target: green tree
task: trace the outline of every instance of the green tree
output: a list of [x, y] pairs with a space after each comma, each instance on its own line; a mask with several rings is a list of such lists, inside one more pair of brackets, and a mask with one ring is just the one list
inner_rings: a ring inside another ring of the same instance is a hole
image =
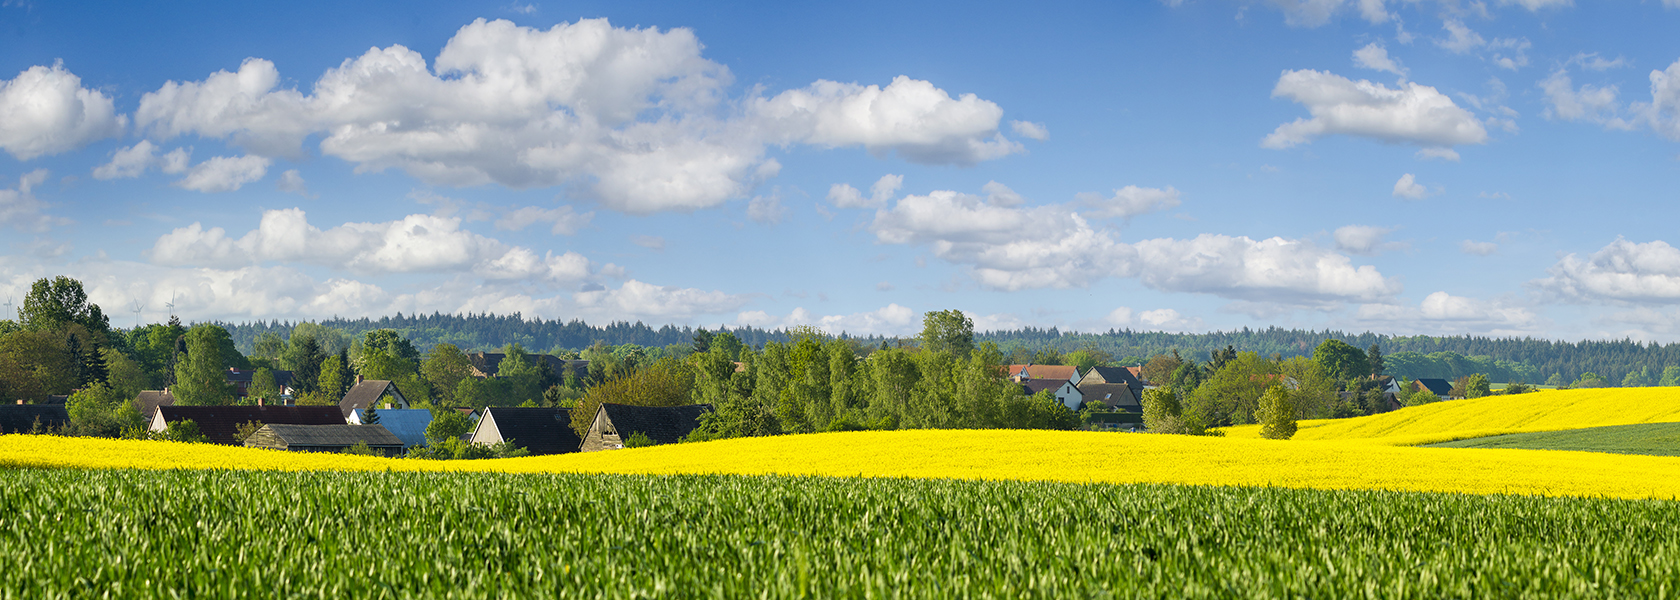
[[1144, 380], [1152, 383], [1167, 384], [1172, 374], [1185, 362], [1175, 348], [1170, 354], [1160, 354], [1155, 356], [1142, 367], [1141, 374]]
[[697, 329], [693, 337], [692, 344], [692, 354], [700, 354], [709, 352], [711, 346], [712, 334], [702, 327]]
[[270, 331], [259, 334], [254, 341], [251, 356], [272, 361], [279, 361], [285, 353], [286, 343], [278, 333]]
[[460, 382], [471, 377], [471, 364], [465, 353], [456, 346], [448, 343], [440, 343], [433, 347], [422, 364], [421, 372], [437, 393], [439, 404], [446, 406], [456, 405], [455, 391]]
[[1273, 385], [1261, 396], [1256, 414], [1257, 419], [1262, 425], [1261, 436], [1267, 439], [1287, 440], [1296, 433], [1297, 427], [1294, 404], [1289, 391], [1281, 385]]
[[[353, 381], [349, 368], [344, 362], [342, 356], [334, 355], [324, 359], [321, 364], [315, 389], [321, 393], [331, 397], [341, 398], [348, 392], [348, 388], [345, 384], [346, 380]], [[294, 373], [294, 383], [297, 377]]]
[[454, 408], [433, 409], [433, 418], [426, 428], [424, 434], [429, 444], [438, 444], [447, 440], [457, 439], [473, 430], [473, 421]]
[[294, 333], [285, 361], [293, 372], [293, 381], [301, 392], [313, 392], [318, 390], [321, 365], [326, 357], [314, 335], [298, 335]]
[[1338, 381], [1345, 381], [1364, 377], [1370, 374], [1372, 365], [1366, 353], [1338, 339], [1326, 339], [1314, 351], [1311, 359], [1320, 364], [1327, 376]]
[[1487, 396], [1492, 394], [1491, 387], [1488, 377], [1484, 374], [1477, 373], [1468, 376], [1464, 388], [1464, 397], [1468, 399], [1479, 398]]
[[935, 352], [945, 352], [955, 357], [966, 358], [974, 348], [973, 322], [961, 310], [952, 309], [941, 311], [932, 311], [924, 314], [924, 328], [921, 335], [922, 347], [924, 351]]
[[1663, 369], [1658, 385], [1663, 386], [1680, 386], [1680, 366], [1668, 366]]
[[1571, 389], [1610, 387], [1610, 383], [1602, 377], [1595, 373], [1591, 372], [1583, 372], [1574, 383], [1570, 384]]
[[1378, 344], [1372, 343], [1366, 352], [1369, 373], [1380, 377], [1386, 373], [1386, 367], [1383, 355]]
[[1143, 418], [1146, 429], [1149, 433], [1193, 435], [1202, 433], [1195, 426], [1184, 418], [1184, 410], [1176, 394], [1169, 389], [1158, 388], [1145, 390], [1143, 394], [1142, 404]]
[[253, 375], [251, 382], [247, 390], [247, 399], [262, 399], [268, 401], [274, 401], [281, 398], [281, 390], [272, 371], [267, 368], [258, 368]]
[[682, 406], [690, 402], [693, 387], [694, 375], [687, 367], [677, 361], [667, 358], [635, 372], [592, 386], [571, 412], [572, 429], [580, 435], [586, 434], [593, 421], [600, 405], [604, 403], [623, 404], [641, 406]]
[[176, 382], [171, 391], [181, 405], [225, 405], [233, 403], [234, 387], [228, 383], [223, 352], [224, 345], [231, 345], [231, 339], [226, 330], [214, 324], [200, 324], [189, 330], [186, 336], [187, 349], [185, 358], [176, 364]]
[[97, 382], [72, 394], [66, 402], [70, 422], [65, 432], [70, 436], [117, 437], [127, 428], [138, 427], [143, 424], [137, 422], [138, 411], [130, 410], [134, 415], [126, 415], [120, 409], [131, 401], [132, 397], [101, 382]]
[[1535, 391], [1535, 387], [1521, 382], [1511, 382], [1503, 391], [1505, 395], [1513, 395], [1533, 392]]
[[1563, 377], [1561, 373], [1555, 373], [1546, 380], [1546, 385], [1556, 387], [1562, 387], [1567, 385], [1567, 381]]
[[90, 303], [81, 281], [59, 275], [51, 279], [43, 278], [34, 282], [18, 311], [20, 324], [26, 329], [43, 330], [58, 330], [71, 323], [81, 324], [90, 333], [102, 336], [110, 330], [108, 319], [97, 304]]

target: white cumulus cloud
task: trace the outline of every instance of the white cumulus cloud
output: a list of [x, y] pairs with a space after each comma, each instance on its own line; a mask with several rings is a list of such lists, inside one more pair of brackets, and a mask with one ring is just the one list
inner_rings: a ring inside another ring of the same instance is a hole
[[1048, 140], [1050, 135], [1047, 128], [1043, 124], [1025, 121], [1016, 120], [1011, 122], [1011, 129], [1018, 135], [1028, 138], [1040, 141], [1044, 141]]
[[1356, 318], [1364, 326], [1393, 331], [1412, 331], [1460, 335], [1469, 332], [1497, 335], [1532, 335], [1538, 333], [1543, 324], [1540, 318], [1529, 308], [1503, 301], [1454, 296], [1444, 291], [1437, 291], [1429, 295], [1416, 306], [1393, 304], [1366, 304], [1359, 307]]
[[1075, 197], [1091, 216], [1099, 218], [1130, 218], [1139, 215], [1171, 209], [1180, 204], [1180, 192], [1171, 186], [1164, 189], [1139, 187], [1134, 185], [1129, 185], [1123, 188], [1116, 189], [1113, 196], [1107, 198], [1095, 193], [1081, 193]]
[[1562, 300], [1580, 302], [1625, 302], [1662, 304], [1680, 302], [1680, 250], [1661, 240], [1638, 243], [1619, 238], [1586, 258], [1570, 253], [1548, 269], [1548, 277], [1532, 281], [1531, 285]]
[[495, 228], [503, 230], [519, 231], [535, 223], [552, 223], [551, 232], [557, 235], [572, 235], [590, 224], [595, 216], [594, 212], [578, 213], [571, 205], [564, 205], [556, 208], [546, 209], [539, 207], [523, 207], [509, 211], [501, 218], [495, 221]]
[[399, 45], [371, 49], [322, 74], [307, 92], [280, 87], [281, 78], [271, 61], [250, 58], [235, 72], [219, 71], [200, 81], [170, 82], [143, 97], [134, 121], [157, 141], [187, 134], [227, 140], [264, 157], [300, 157], [304, 140], [319, 134], [321, 153], [355, 163], [359, 173], [398, 169], [429, 184], [463, 186], [493, 183], [515, 188], [559, 186], [616, 210], [640, 214], [708, 208], [749, 194], [759, 183], [777, 174], [781, 164], [764, 154], [771, 144], [862, 148], [877, 155], [897, 154], [915, 162], [968, 165], [1023, 150], [998, 132], [1003, 109], [971, 94], [954, 96], [926, 81], [898, 77], [885, 86], [825, 81], [766, 97], [756, 90], [737, 100], [725, 96], [733, 78], [726, 67], [703, 57], [699, 40], [690, 29], [616, 28], [603, 19], [587, 19], [542, 30], [480, 19], [459, 29], [429, 66], [420, 53]]
[[1381, 43], [1373, 42], [1355, 51], [1353, 55], [1355, 64], [1360, 67], [1373, 70], [1389, 72], [1402, 77], [1407, 76], [1407, 71], [1397, 60], [1390, 57], [1386, 49]]
[[57, 219], [46, 214], [47, 204], [34, 196], [33, 189], [45, 182], [50, 172], [46, 169], [36, 169], [21, 176], [16, 187], [12, 189], [0, 189], [0, 225], [9, 225], [21, 231], [45, 231], [53, 225], [67, 223], [62, 219]]
[[1354, 266], [1346, 256], [1320, 248], [1307, 241], [1275, 238], [1260, 240], [1207, 233], [1192, 239], [1147, 239], [1132, 243], [1118, 242], [1115, 232], [1097, 227], [1066, 206], [1005, 207], [993, 205], [981, 197], [950, 191], [936, 191], [926, 195], [908, 195], [889, 209], [880, 209], [870, 227], [879, 243], [927, 246], [935, 257], [966, 267], [983, 287], [1005, 290], [1082, 287], [1106, 278], [1135, 278], [1153, 289], [1175, 292], [1206, 293], [1228, 298], [1318, 306], [1347, 300], [1364, 301], [1389, 297], [1399, 291], [1399, 286], [1369, 266]]
[[159, 265], [231, 268], [265, 262], [292, 262], [321, 265], [363, 274], [408, 273], [470, 273], [488, 280], [527, 280], [555, 283], [576, 283], [587, 279], [596, 271], [592, 262], [575, 252], [538, 254], [526, 248], [511, 245], [461, 229], [461, 218], [412, 214], [400, 220], [380, 223], [348, 223], [324, 231], [309, 224], [302, 209], [266, 210], [258, 228], [235, 239], [220, 227], [205, 228], [197, 222], [159, 237], [148, 254]]
[[34, 66], [20, 73], [11, 80], [0, 80], [0, 147], [20, 161], [81, 148], [92, 141], [120, 135], [127, 124], [126, 117], [116, 114], [112, 100], [101, 92], [81, 87], [81, 79], [57, 63], [50, 67]]
[[1392, 189], [1392, 196], [1394, 197], [1412, 200], [1420, 200], [1443, 192], [1440, 188], [1432, 190], [1421, 184], [1417, 183], [1415, 175], [1406, 172], [1397, 180]]
[[1395, 89], [1365, 80], [1355, 81], [1330, 73], [1311, 70], [1285, 71], [1273, 90], [1273, 97], [1286, 98], [1306, 106], [1313, 117], [1281, 125], [1261, 142], [1263, 147], [1281, 149], [1303, 144], [1325, 135], [1339, 134], [1370, 138], [1389, 143], [1408, 143], [1432, 147], [1448, 147], [1467, 144], [1481, 144], [1487, 140], [1487, 132], [1479, 120], [1432, 87], [1406, 81]]
[[626, 281], [617, 289], [605, 289], [573, 293], [573, 299], [582, 313], [617, 320], [646, 319], [660, 322], [689, 320], [699, 316], [735, 312], [749, 301], [745, 296], [727, 294], [723, 292], [655, 285], [632, 279]]
[[1394, 229], [1362, 225], [1348, 225], [1337, 229], [1332, 233], [1338, 250], [1355, 254], [1372, 255], [1384, 250], [1393, 249], [1400, 245], [1387, 242], [1386, 237]]
[[904, 336], [917, 334], [921, 327], [921, 315], [910, 309], [895, 303], [876, 310], [857, 313], [834, 315], [819, 315], [799, 306], [786, 315], [774, 315], [762, 310], [744, 311], [737, 315], [735, 323], [740, 326], [750, 326], [768, 329], [787, 328], [798, 326], [812, 326], [832, 335], [847, 334], [859, 336], [871, 335]]
[[246, 184], [257, 181], [264, 177], [271, 162], [267, 157], [246, 155], [235, 157], [218, 156], [194, 166], [188, 170], [183, 178], [175, 183], [176, 187], [207, 193], [215, 193], [236, 191]]

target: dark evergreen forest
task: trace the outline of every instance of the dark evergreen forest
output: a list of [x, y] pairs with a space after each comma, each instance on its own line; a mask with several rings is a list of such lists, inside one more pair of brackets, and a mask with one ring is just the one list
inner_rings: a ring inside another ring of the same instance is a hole
[[[1099, 333], [1068, 332], [1030, 327], [1018, 330], [977, 333], [976, 342], [994, 342], [1007, 354], [1017, 348], [1060, 351], [1099, 350], [1117, 362], [1135, 364], [1176, 349], [1184, 358], [1206, 361], [1211, 351], [1229, 347], [1266, 356], [1307, 356], [1326, 339], [1340, 339], [1363, 350], [1377, 344], [1397, 367], [1414, 364], [1431, 354], [1434, 366], [1419, 366], [1399, 374], [1411, 377], [1453, 376], [1483, 371], [1496, 381], [1517, 380], [1539, 383], [1555, 374], [1570, 382], [1591, 371], [1614, 383], [1622, 381], [1630, 372], [1660, 374], [1665, 367], [1680, 365], [1680, 344], [1644, 344], [1627, 339], [1571, 342], [1529, 338], [1495, 338], [1475, 336], [1404, 336], [1276, 328], [1231, 330], [1197, 334], [1116, 330]], [[592, 325], [580, 320], [526, 319], [522, 314], [398, 315], [374, 319], [331, 319], [317, 323], [359, 337], [368, 330], [395, 329], [423, 352], [440, 343], [451, 343], [467, 351], [497, 349], [514, 342], [532, 351], [580, 350], [598, 342], [613, 346], [627, 344], [654, 347], [691, 344], [696, 329], [666, 325], [655, 329], [639, 321]], [[287, 338], [297, 322], [222, 323], [242, 352], [249, 352], [257, 335], [270, 331]], [[745, 327], [727, 329], [744, 343], [757, 348], [770, 341], [788, 341], [784, 331]], [[847, 336], [867, 346], [914, 344], [914, 339]]]

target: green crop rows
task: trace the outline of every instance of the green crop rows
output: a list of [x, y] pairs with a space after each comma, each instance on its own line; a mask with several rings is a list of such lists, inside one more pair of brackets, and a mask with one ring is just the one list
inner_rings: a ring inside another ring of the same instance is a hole
[[111, 597], [250, 598], [757, 597], [1315, 597], [1328, 598], [1475, 597], [1674, 597], [1680, 576], [1680, 502], [1194, 487], [715, 476], [656, 477], [548, 475], [0, 470], [0, 596], [7, 598]]
[[1512, 434], [1459, 440], [1428, 445], [1432, 447], [1479, 448], [1501, 448], [1585, 451], [1613, 453], [1670, 456], [1680, 456], [1680, 423], [1651, 423], [1641, 424], [1597, 427], [1560, 431]]

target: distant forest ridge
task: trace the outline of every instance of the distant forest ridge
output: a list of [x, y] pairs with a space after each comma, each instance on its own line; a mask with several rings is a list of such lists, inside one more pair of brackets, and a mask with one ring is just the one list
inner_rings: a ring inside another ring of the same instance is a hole
[[[1616, 384], [1632, 373], [1661, 373], [1665, 367], [1680, 365], [1680, 344], [1643, 344], [1630, 339], [1570, 342], [1528, 338], [1495, 338], [1472, 336], [1393, 336], [1370, 333], [1353, 334], [1331, 330], [1317, 331], [1271, 327], [1202, 333], [1179, 333], [1115, 330], [1099, 333], [1067, 332], [1029, 327], [1017, 330], [976, 333], [976, 342], [994, 342], [1007, 353], [1019, 347], [1034, 352], [1053, 349], [1063, 353], [1084, 349], [1102, 350], [1118, 362], [1133, 363], [1176, 350], [1184, 357], [1206, 362], [1210, 351], [1231, 347], [1264, 355], [1307, 356], [1325, 339], [1339, 339], [1364, 350], [1376, 343], [1389, 359], [1390, 373], [1410, 377], [1454, 377], [1475, 372], [1487, 373], [1495, 381], [1519, 380], [1539, 384], [1554, 375], [1571, 382], [1587, 371]], [[514, 342], [538, 352], [585, 348], [599, 341], [609, 345], [633, 344], [652, 347], [691, 344], [696, 328], [665, 325], [656, 329], [638, 321], [591, 325], [579, 320], [528, 320], [520, 314], [398, 315], [372, 319], [333, 319], [314, 322], [358, 337], [370, 330], [393, 328], [424, 352], [440, 343], [451, 343], [467, 351], [497, 349]], [[256, 336], [270, 331], [288, 338], [296, 322], [222, 323], [242, 352], [250, 352]], [[787, 341], [786, 332], [750, 327], [726, 328], [744, 343], [757, 348], [770, 341]], [[913, 339], [874, 335], [845, 336], [870, 346]]]

